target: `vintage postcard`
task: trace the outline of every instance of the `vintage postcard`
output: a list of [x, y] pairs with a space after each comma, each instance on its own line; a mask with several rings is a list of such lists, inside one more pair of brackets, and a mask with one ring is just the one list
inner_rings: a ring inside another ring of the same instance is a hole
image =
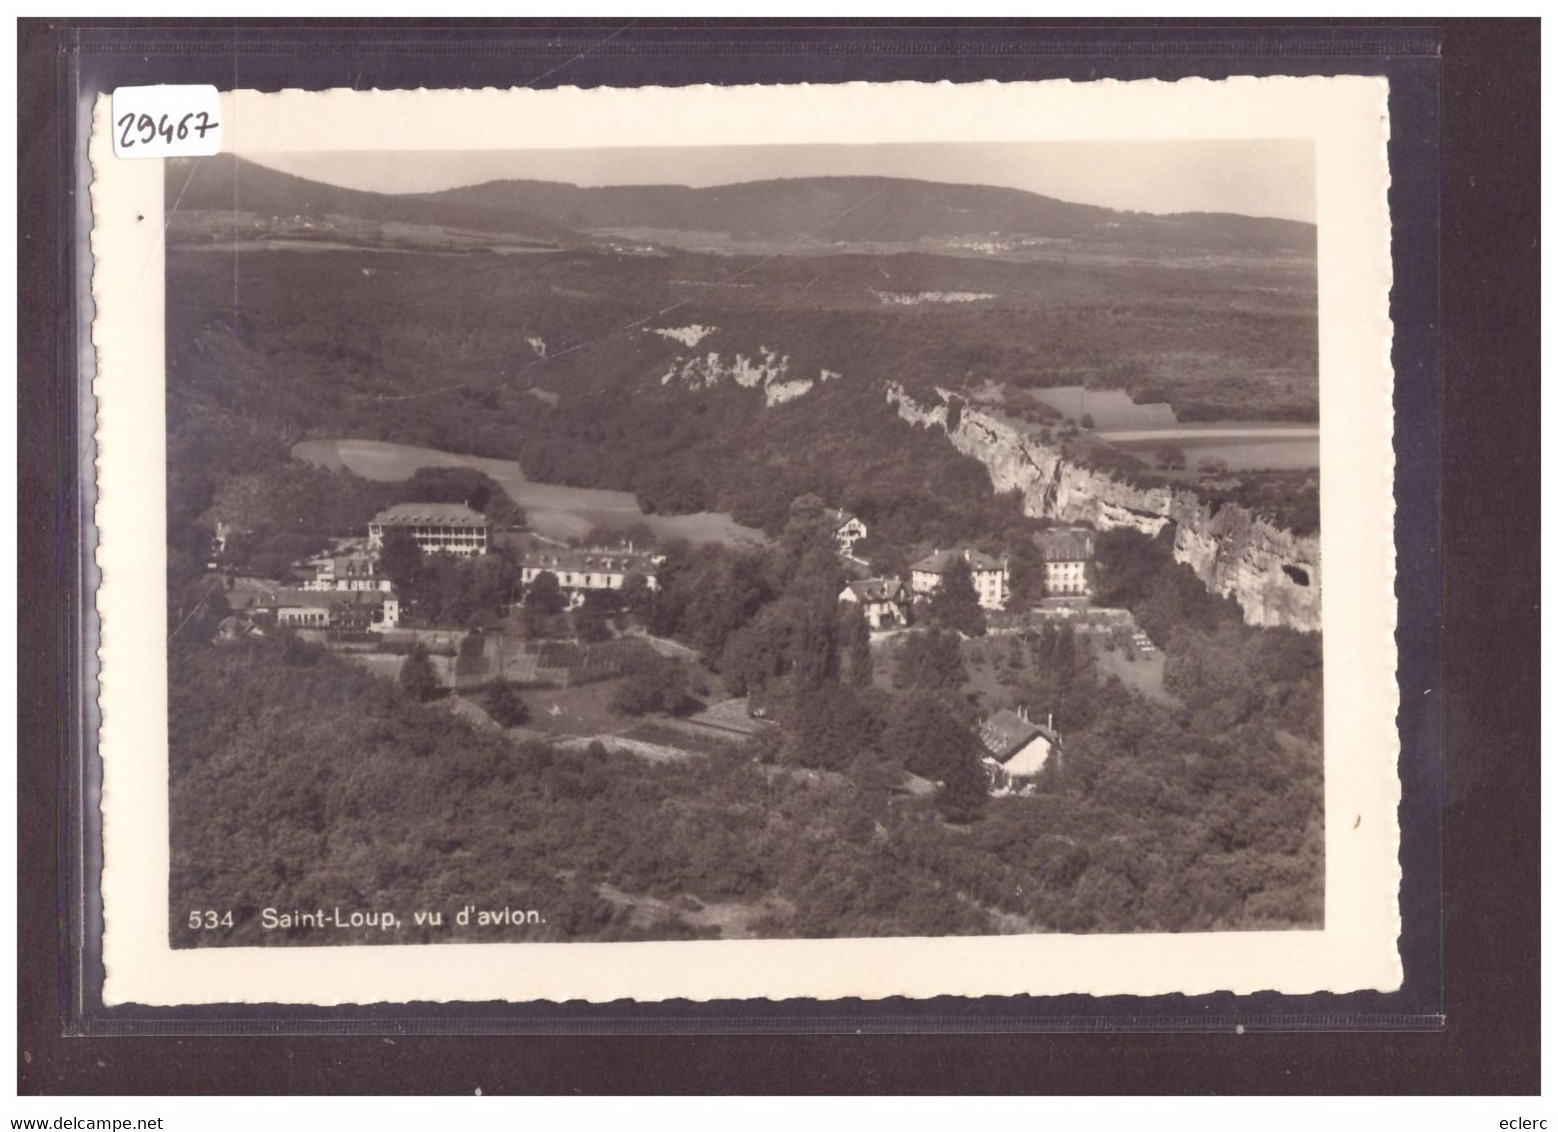
[[1342, 77], [1210, 81], [486, 91], [222, 93], [182, 157], [136, 158], [138, 119], [98, 104], [92, 164], [107, 1002], [146, 1003], [751, 999], [1387, 990], [1400, 986], [1386, 86], [1380, 78]]

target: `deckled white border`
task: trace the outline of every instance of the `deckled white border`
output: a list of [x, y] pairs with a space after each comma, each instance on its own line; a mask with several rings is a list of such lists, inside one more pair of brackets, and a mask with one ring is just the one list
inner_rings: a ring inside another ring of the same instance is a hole
[[169, 949], [164, 552], [162, 162], [115, 160], [100, 100], [92, 142], [99, 461], [105, 857], [106, 1001], [120, 1003], [616, 1000], [1039, 994], [1393, 990], [1400, 985], [1394, 574], [1385, 80], [1347, 77], [1025, 84], [852, 84], [829, 86], [422, 92], [235, 93], [223, 95], [224, 147], [242, 152], [321, 150], [451, 150], [672, 145], [1310, 137], [1316, 146], [1319, 240], [1325, 668], [1326, 928], [1313, 932], [508, 945]]

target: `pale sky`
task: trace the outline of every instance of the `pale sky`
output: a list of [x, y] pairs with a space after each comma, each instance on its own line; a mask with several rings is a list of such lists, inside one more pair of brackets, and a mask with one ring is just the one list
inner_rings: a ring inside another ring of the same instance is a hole
[[1315, 222], [1314, 145], [1307, 139], [1118, 142], [975, 143], [665, 147], [429, 153], [360, 152], [243, 154], [260, 164], [330, 184], [387, 193], [427, 192], [502, 179], [560, 181], [585, 186], [628, 184], [676, 184], [697, 187], [776, 178], [833, 175], [878, 175], [963, 184], [987, 184], [1021, 189], [1068, 201], [1143, 212], [1225, 212]]

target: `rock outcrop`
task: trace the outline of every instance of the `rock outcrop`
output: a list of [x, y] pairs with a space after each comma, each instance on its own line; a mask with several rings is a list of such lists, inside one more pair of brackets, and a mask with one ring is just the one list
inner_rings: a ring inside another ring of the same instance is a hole
[[[1022, 426], [965, 404], [948, 438], [958, 450], [984, 463], [998, 492], [1019, 491], [1027, 515], [1060, 521], [1087, 523], [1099, 529], [1131, 528], [1153, 537], [1173, 522], [1175, 560], [1189, 565], [1212, 592], [1236, 599], [1248, 624], [1318, 631], [1321, 626], [1320, 537], [1298, 536], [1235, 504], [1214, 509], [1190, 490], [1139, 487], [1063, 458], [1058, 448], [1041, 442]], [[948, 405], [922, 406], [895, 384], [886, 393], [902, 418], [913, 423], [947, 427]]]
[[956, 291], [952, 292], [931, 291], [911, 293], [872, 291], [882, 303], [890, 305], [918, 305], [926, 303], [971, 303], [995, 298], [994, 293]]
[[838, 378], [837, 373], [823, 368], [815, 378], [791, 376], [790, 358], [760, 346], [753, 357], [739, 352], [729, 359], [717, 352], [675, 359], [659, 381], [664, 386], [676, 381], [693, 390], [708, 389], [728, 381], [744, 388], [759, 389], [765, 394], [765, 407], [772, 407], [805, 394], [819, 381], [826, 382]]
[[704, 338], [713, 333], [718, 328], [697, 324], [693, 324], [688, 326], [675, 328], [649, 328], [650, 332], [663, 338], [676, 341], [689, 348], [694, 347]]

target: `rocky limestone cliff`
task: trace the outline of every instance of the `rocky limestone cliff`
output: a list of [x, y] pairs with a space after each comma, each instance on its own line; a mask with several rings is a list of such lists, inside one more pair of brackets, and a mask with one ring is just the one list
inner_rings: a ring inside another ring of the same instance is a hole
[[685, 327], [667, 328], [649, 328], [649, 332], [666, 339], [676, 341], [689, 348], [694, 347], [704, 338], [716, 331], [717, 327], [693, 324]]
[[[1318, 631], [1321, 625], [1320, 537], [1298, 536], [1234, 504], [1214, 509], [1189, 490], [1138, 487], [1064, 459], [1058, 448], [1043, 443], [1021, 426], [965, 404], [956, 428], [947, 434], [956, 448], [986, 465], [997, 492], [1019, 491], [1027, 515], [1065, 522], [1088, 523], [1101, 530], [1127, 527], [1155, 537], [1169, 523], [1175, 524], [1174, 557], [1187, 564], [1213, 592], [1236, 599], [1248, 624]], [[886, 393], [902, 418], [913, 423], [947, 426], [948, 405], [922, 406], [895, 384]]]
[[792, 377], [790, 359], [760, 345], [754, 357], [739, 352], [729, 359], [717, 352], [675, 359], [660, 379], [662, 386], [677, 381], [693, 390], [712, 388], [728, 380], [744, 388], [761, 389], [765, 396], [765, 407], [771, 407], [803, 395], [811, 390], [818, 381], [835, 380], [840, 375], [825, 369], [820, 371], [817, 378]]

